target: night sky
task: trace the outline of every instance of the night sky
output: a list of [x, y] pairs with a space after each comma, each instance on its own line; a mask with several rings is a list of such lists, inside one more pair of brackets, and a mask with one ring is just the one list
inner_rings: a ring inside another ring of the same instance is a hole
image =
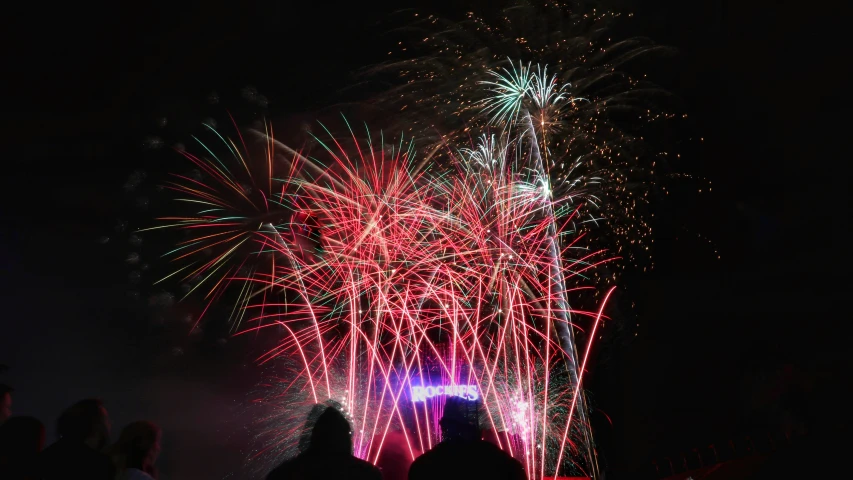
[[[161, 424], [166, 432], [161, 468], [168, 478], [218, 478], [239, 469], [250, 433], [244, 428], [246, 392], [259, 375], [251, 360], [264, 343], [254, 338], [228, 339], [216, 331], [197, 338], [138, 311], [127, 295], [130, 288], [118, 220], [127, 220], [128, 194], [121, 188], [132, 171], [143, 170], [154, 176], [163, 166], [146, 164], [140, 146], [165, 117], [173, 130], [241, 102], [240, 90], [251, 84], [270, 100], [269, 115], [286, 119], [340, 101], [355, 69], [383, 60], [387, 14], [419, 2], [330, 5], [312, 2], [292, 8], [286, 1], [217, 2], [80, 4], [15, 6], [5, 10], [2, 48], [3, 98], [0, 110], [3, 160], [0, 249], [3, 309], [0, 336], [0, 361], [11, 368], [0, 379], [16, 388], [14, 412], [39, 416], [50, 427], [62, 407], [87, 396], [103, 397], [116, 428], [143, 417]], [[849, 313], [839, 305], [849, 291], [849, 151], [837, 148], [846, 138], [840, 65], [843, 26], [838, 15], [765, 1], [635, 2], [617, 0], [600, 3], [635, 15], [622, 32], [645, 35], [678, 51], [649, 65], [649, 77], [679, 98], [689, 118], [680, 134], [689, 146], [677, 169], [712, 182], [713, 191], [697, 193], [697, 181], [675, 185], [668, 200], [655, 205], [655, 271], [625, 273], [619, 305], [637, 304], [624, 318], [632, 323], [596, 351], [588, 386], [614, 425], [596, 418], [601, 449], [611, 471], [628, 472], [649, 464], [654, 457], [752, 433], [795, 431], [825, 436], [847, 430], [843, 381], [850, 366], [845, 331]], [[420, 10], [452, 15], [490, 3], [482, 1]], [[215, 90], [222, 99], [213, 107], [204, 100]]]

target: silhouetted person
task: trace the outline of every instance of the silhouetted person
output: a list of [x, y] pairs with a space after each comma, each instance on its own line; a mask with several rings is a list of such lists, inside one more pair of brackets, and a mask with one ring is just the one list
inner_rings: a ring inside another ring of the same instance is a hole
[[329, 407], [319, 417], [313, 427], [308, 448], [293, 459], [285, 462], [270, 473], [266, 479], [271, 480], [324, 480], [328, 479], [353, 480], [381, 480], [382, 476], [379, 469], [367, 462], [353, 456], [350, 424], [336, 408]]
[[478, 404], [459, 397], [449, 397], [445, 405], [444, 414], [440, 422], [443, 441], [414, 461], [408, 475], [409, 480], [433, 480], [437, 478], [444, 480], [468, 480], [472, 479], [507, 480], [526, 480], [526, 474], [520, 462], [515, 459], [492, 443], [482, 440], [478, 420]]
[[35, 417], [22, 416], [9, 418], [0, 428], [0, 479], [9, 480], [26, 480], [38, 478], [36, 467], [36, 460], [44, 445], [45, 432], [43, 424]]
[[12, 413], [12, 393], [14, 390], [9, 386], [5, 384], [0, 384], [0, 425], [2, 425], [7, 419], [11, 417]]
[[39, 461], [39, 470], [43, 480], [78, 478], [92, 480], [114, 480], [115, 470], [110, 459], [103, 451], [108, 441], [110, 426], [108, 415], [101, 402], [95, 399], [87, 399], [74, 404], [62, 413], [57, 422], [57, 429], [60, 439], [42, 452]]
[[158, 476], [154, 465], [160, 450], [161, 429], [153, 423], [145, 421], [138, 421], [130, 424], [123, 429], [118, 440], [110, 450], [118, 475], [117, 480], [153, 480]]

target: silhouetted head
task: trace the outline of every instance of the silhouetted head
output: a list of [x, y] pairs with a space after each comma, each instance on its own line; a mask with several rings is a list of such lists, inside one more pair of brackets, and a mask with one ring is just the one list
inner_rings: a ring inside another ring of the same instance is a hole
[[442, 431], [443, 440], [459, 440], [472, 441], [480, 438], [479, 419], [479, 404], [474, 401], [470, 401], [460, 397], [450, 396], [445, 403], [443, 418], [439, 421]]
[[137, 421], [126, 426], [122, 431], [118, 440], [111, 450], [120, 471], [129, 468], [135, 468], [143, 471], [155, 477], [154, 463], [160, 451], [161, 429], [156, 425], [147, 421]]
[[343, 414], [333, 407], [329, 407], [320, 415], [315, 424], [311, 434], [309, 450], [319, 453], [344, 454], [351, 455], [352, 451], [351, 428], [349, 423], [343, 415]]
[[11, 395], [14, 390], [9, 386], [4, 384], [0, 384], [0, 426], [12, 415], [11, 411], [12, 403], [12, 399]]
[[318, 419], [329, 406], [325, 404], [315, 404], [310, 411], [303, 426], [298, 445], [299, 452], [305, 452], [310, 446], [312, 433], [315, 425]]
[[45, 430], [43, 425], [38, 419], [28, 416], [10, 417], [0, 428], [0, 453], [10, 457], [17, 456], [32, 456], [40, 452], [43, 448], [45, 436]]
[[57, 431], [61, 438], [86, 443], [91, 447], [100, 451], [106, 444], [109, 438], [110, 426], [108, 414], [101, 401], [97, 399], [87, 399], [78, 402], [67, 409], [61, 414], [57, 422]]

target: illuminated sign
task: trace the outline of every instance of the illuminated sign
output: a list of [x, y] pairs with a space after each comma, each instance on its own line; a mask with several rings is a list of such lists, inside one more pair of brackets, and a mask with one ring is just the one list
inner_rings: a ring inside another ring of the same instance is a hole
[[410, 393], [413, 402], [425, 402], [427, 398], [432, 398], [436, 396], [456, 396], [464, 398], [471, 401], [475, 401], [479, 399], [479, 393], [476, 385], [451, 385], [449, 386], [412, 386]]

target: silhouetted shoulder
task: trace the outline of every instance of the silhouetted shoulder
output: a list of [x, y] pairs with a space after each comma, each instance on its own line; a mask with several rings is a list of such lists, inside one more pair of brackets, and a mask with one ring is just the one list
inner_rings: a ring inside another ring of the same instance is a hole
[[527, 475], [523, 465], [520, 461], [507, 455], [507, 478], [515, 480], [527, 480]]
[[410, 467], [408, 475], [408, 480], [417, 480], [429, 478], [429, 467], [431, 463], [428, 456], [433, 451], [431, 450], [416, 458]]
[[268, 474], [267, 480], [317, 479], [324, 478], [345, 478], [355, 480], [382, 480], [381, 470], [368, 462], [354, 457], [327, 457], [304, 455], [287, 461]]
[[451, 479], [489, 478], [494, 479], [519, 480], [527, 479], [521, 463], [493, 444], [483, 441], [469, 443], [442, 442], [438, 445], [415, 460], [409, 471], [409, 480], [431, 480], [437, 477]]
[[380, 469], [368, 462], [357, 458], [353, 458], [354, 464], [353, 470], [358, 472], [357, 478], [361, 479], [362, 478], [372, 480], [382, 480], [382, 475]]
[[505, 470], [501, 478], [516, 480], [526, 480], [526, 473], [522, 463], [492, 443], [484, 441], [477, 442], [478, 447], [486, 452], [482, 457], [490, 457], [495, 463], [495, 465], [501, 465]]
[[60, 440], [43, 451], [38, 460], [41, 477], [45, 480], [56, 478], [74, 478], [107, 479], [112, 480], [115, 476], [115, 469], [109, 457], [80, 444]]
[[445, 477], [449, 476], [452, 478], [459, 470], [460, 464], [467, 463], [464, 458], [464, 452], [455, 445], [448, 442], [442, 442], [420, 456], [416, 458], [410, 468], [408, 476], [408, 480], [422, 480], [433, 479], [442, 471], [446, 472]]
[[294, 477], [295, 473], [298, 471], [298, 467], [295, 463], [300, 459], [296, 458], [284, 462], [269, 473], [266, 478], [268, 480], [282, 480]]

